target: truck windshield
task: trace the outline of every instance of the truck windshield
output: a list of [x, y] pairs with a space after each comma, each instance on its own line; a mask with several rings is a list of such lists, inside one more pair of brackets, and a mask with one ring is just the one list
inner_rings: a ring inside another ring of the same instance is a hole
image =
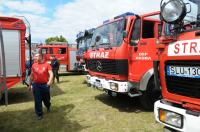
[[[123, 38], [123, 33], [122, 33], [124, 29], [124, 19], [120, 19], [120, 20], [107, 24], [104, 25], [96, 29], [92, 38], [91, 45], [93, 47], [100, 47], [98, 48], [110, 46], [111, 47], [116, 47], [121, 45]], [[97, 42], [96, 39], [99, 38], [99, 39]]]
[[[184, 25], [183, 27], [178, 26], [180, 25], [169, 24], [165, 24], [165, 30], [164, 30], [166, 35], [173, 35], [176, 29], [179, 29], [179, 32], [182, 32], [187, 31], [193, 29], [191, 30], [199, 29], [200, 25], [200, 0], [183, 0], [185, 4], [186, 3], [189, 3], [191, 5], [191, 9], [189, 6], [186, 6], [188, 14], [187, 12], [187, 14], [183, 21]], [[191, 10], [189, 13], [190, 8]]]
[[[199, 5], [200, 7], [200, 0], [184, 0], [184, 3], [189, 3], [191, 6], [191, 8], [186, 5], [187, 11], [188, 12], [190, 13], [187, 13], [186, 17], [184, 19], [184, 23], [188, 24], [186, 23], [188, 23], [197, 21], [198, 17], [198, 15], [200, 12]], [[191, 9], [191, 12], [188, 11]]]
[[90, 46], [91, 40], [93, 38], [90, 37], [86, 37], [82, 39], [78, 42], [78, 48], [82, 48], [83, 49], [88, 48]]
[[89, 48], [92, 38], [91, 37], [87, 37], [89, 38], [86, 38], [85, 42], [86, 44], [86, 48]]

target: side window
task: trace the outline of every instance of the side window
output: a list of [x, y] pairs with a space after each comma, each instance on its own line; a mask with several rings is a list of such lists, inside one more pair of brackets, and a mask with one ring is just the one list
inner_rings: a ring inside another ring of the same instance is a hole
[[141, 24], [141, 20], [140, 19], [136, 19], [132, 30], [131, 39], [131, 43], [130, 44], [135, 46], [136, 45], [138, 44], [138, 40], [140, 39], [140, 34]]
[[154, 38], [154, 24], [155, 26], [154, 22], [148, 21], [143, 21], [143, 25], [142, 34], [142, 38], [146, 39], [147, 38]]
[[41, 53], [44, 54], [48, 54], [48, 48], [42, 48]]
[[53, 54], [53, 48], [49, 48], [49, 53], [52, 54]]
[[59, 54], [66, 54], [66, 48], [59, 48], [59, 52], [58, 50]]

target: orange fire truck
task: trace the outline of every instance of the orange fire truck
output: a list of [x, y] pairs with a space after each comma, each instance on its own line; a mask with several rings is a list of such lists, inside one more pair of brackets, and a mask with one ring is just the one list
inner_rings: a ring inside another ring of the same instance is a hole
[[160, 89], [155, 89], [154, 85], [154, 81], [153, 60], [157, 60], [157, 54], [156, 43], [159, 37], [160, 33], [161, 26], [160, 21], [155, 17], [159, 15], [159, 12], [155, 12], [139, 16], [132, 13], [126, 13], [115, 17], [111, 20], [104, 21], [103, 25], [96, 28], [93, 36], [90, 49], [86, 52], [87, 60], [86, 64], [90, 74], [86, 75], [88, 84], [103, 90], [107, 92], [111, 96], [117, 96], [117, 94], [126, 94], [131, 97], [135, 97], [140, 96], [141, 104], [147, 109], [153, 109], [153, 105], [155, 101], [159, 99], [160, 93]]
[[168, 0], [161, 2], [161, 19], [164, 23], [163, 25], [162, 35], [159, 40], [160, 44], [158, 45], [159, 53], [159, 60], [154, 62], [155, 82], [157, 88], [162, 88], [162, 93], [163, 99], [155, 102], [154, 111], [155, 117], [157, 121], [165, 126], [165, 130], [170, 131], [200, 132], [200, 67], [200, 4], [200, 0]]
[[17, 18], [5, 17], [0, 17], [0, 67], [0, 95], [2, 98], [2, 94], [5, 93], [5, 100], [7, 104], [7, 90], [17, 83], [25, 79], [25, 41], [26, 39], [28, 43], [31, 50], [31, 36], [29, 31], [28, 37], [24, 37], [26, 36], [26, 28], [28, 28], [30, 32], [30, 26], [28, 22], [25, 24], [23, 20]]
[[50, 59], [51, 55], [55, 55], [55, 57], [59, 60], [60, 64], [60, 68], [64, 68], [66, 72], [73, 71], [77, 71], [76, 66], [75, 68], [75, 63], [77, 63], [76, 58], [76, 50], [78, 50], [74, 47], [70, 47], [68, 44], [60, 42], [52, 42], [54, 43], [43, 45], [42, 45], [37, 48], [40, 50], [38, 51], [42, 53], [45, 60], [50, 62], [51, 61]]

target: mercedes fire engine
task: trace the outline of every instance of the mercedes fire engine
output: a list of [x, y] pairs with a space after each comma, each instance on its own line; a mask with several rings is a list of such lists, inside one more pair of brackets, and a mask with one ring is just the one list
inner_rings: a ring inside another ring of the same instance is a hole
[[126, 13], [115, 17], [111, 20], [104, 21], [103, 25], [96, 28], [92, 38], [90, 49], [86, 52], [87, 58], [87, 66], [89, 73], [87, 76], [87, 82], [91, 85], [107, 92], [111, 96], [116, 96], [119, 94], [126, 94], [131, 97], [135, 97], [140, 96], [141, 104], [147, 109], [153, 109], [153, 105], [155, 101], [159, 99], [160, 93], [160, 89], [155, 89], [154, 84], [153, 60], [157, 60], [157, 54], [156, 43], [159, 37], [160, 33], [161, 25], [160, 20], [155, 17], [159, 15], [159, 12], [155, 12], [139, 16], [132, 13]]
[[83, 32], [79, 32], [77, 35], [76, 43], [77, 41], [77, 47], [76, 58], [78, 62], [76, 64], [77, 69], [81, 71], [87, 71], [85, 65], [85, 60], [84, 56], [85, 52], [89, 47], [91, 42], [92, 36], [95, 29], [94, 28], [87, 30], [86, 30]]
[[159, 53], [159, 60], [154, 62], [155, 82], [157, 88], [162, 88], [162, 93], [163, 99], [156, 101], [154, 108], [154, 112], [156, 120], [157, 121], [165, 126], [164, 130], [171, 131], [200, 132], [200, 0], [168, 0], [161, 2], [161, 19], [164, 23], [163, 26], [162, 35], [159, 40], [160, 44], [158, 45]]
[[38, 47], [39, 51], [43, 56], [45, 61], [49, 62], [50, 64], [51, 59], [51, 55], [53, 55], [59, 60], [60, 64], [60, 68], [64, 69], [65, 72], [76, 71], [77, 71], [76, 66], [75, 68], [75, 63], [77, 63], [76, 58], [76, 50], [78, 50], [74, 47], [70, 47], [68, 44], [61, 42], [52, 42], [52, 43], [39, 46]]
[[7, 104], [7, 90], [17, 83], [25, 79], [25, 40], [27, 40], [30, 50], [31, 48], [31, 36], [29, 31], [28, 35], [30, 35], [26, 37], [26, 29], [29, 29], [30, 32], [30, 26], [28, 22], [28, 20], [26, 24], [22, 19], [17, 18], [5, 17], [0, 17], [0, 67], [0, 98], [5, 92], [5, 100]]

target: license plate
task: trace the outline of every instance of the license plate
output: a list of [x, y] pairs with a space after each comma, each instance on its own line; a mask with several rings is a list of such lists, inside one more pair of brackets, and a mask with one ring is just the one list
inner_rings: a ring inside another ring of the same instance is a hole
[[97, 88], [101, 88], [102, 86], [99, 80], [96, 80], [95, 85]]
[[177, 66], [167, 66], [167, 75], [170, 76], [187, 77], [190, 78], [200, 78], [200, 67], [191, 67]]

